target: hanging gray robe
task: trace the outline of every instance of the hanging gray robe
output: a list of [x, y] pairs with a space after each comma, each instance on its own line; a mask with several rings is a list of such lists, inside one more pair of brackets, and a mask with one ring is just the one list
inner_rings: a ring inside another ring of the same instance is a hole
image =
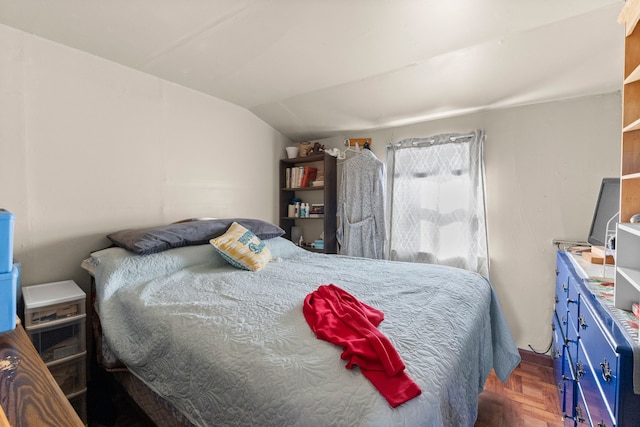
[[384, 246], [386, 237], [385, 220], [385, 165], [370, 150], [366, 149], [360, 153], [344, 162], [343, 167], [338, 201], [337, 212], [340, 222], [336, 235], [340, 248], [340, 254], [345, 255], [379, 259], [384, 259]]

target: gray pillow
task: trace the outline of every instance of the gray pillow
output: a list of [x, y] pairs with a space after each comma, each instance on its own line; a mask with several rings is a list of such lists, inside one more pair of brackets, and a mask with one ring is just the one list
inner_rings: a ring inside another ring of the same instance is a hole
[[186, 246], [208, 244], [209, 240], [224, 234], [231, 224], [235, 221], [250, 230], [262, 240], [266, 240], [281, 236], [285, 233], [283, 229], [271, 223], [257, 219], [235, 218], [227, 219], [212, 219], [191, 221], [140, 229], [126, 229], [112, 233], [106, 236], [114, 244], [137, 254], [143, 255], [161, 252], [169, 249]]

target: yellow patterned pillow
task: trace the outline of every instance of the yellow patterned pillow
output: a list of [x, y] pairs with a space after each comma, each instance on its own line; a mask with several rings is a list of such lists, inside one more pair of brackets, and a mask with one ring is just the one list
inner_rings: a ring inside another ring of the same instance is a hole
[[271, 259], [271, 252], [262, 240], [261, 240], [251, 231], [234, 221], [224, 234], [209, 241], [214, 247], [229, 263], [238, 268], [253, 271], [257, 271], [265, 266]]

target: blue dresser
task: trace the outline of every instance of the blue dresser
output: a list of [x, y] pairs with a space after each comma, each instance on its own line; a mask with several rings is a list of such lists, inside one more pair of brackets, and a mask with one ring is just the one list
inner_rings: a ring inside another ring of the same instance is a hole
[[560, 250], [557, 254], [555, 309], [552, 324], [552, 352], [555, 378], [560, 398], [561, 409], [566, 426], [623, 427], [640, 427], [640, 396], [633, 393], [633, 358], [630, 334], [621, 325], [620, 321], [614, 320], [609, 307], [605, 302], [607, 292], [594, 292], [594, 283], [590, 282], [573, 255]]

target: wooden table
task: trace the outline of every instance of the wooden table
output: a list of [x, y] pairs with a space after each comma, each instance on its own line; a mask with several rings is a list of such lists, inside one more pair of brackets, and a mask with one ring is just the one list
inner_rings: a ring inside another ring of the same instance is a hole
[[[6, 415], [9, 425], [13, 427], [40, 426], [85, 426], [57, 384], [32, 344], [21, 324], [16, 327], [13, 331], [0, 333], [0, 407]], [[3, 418], [0, 412], [0, 426], [3, 426]]]

